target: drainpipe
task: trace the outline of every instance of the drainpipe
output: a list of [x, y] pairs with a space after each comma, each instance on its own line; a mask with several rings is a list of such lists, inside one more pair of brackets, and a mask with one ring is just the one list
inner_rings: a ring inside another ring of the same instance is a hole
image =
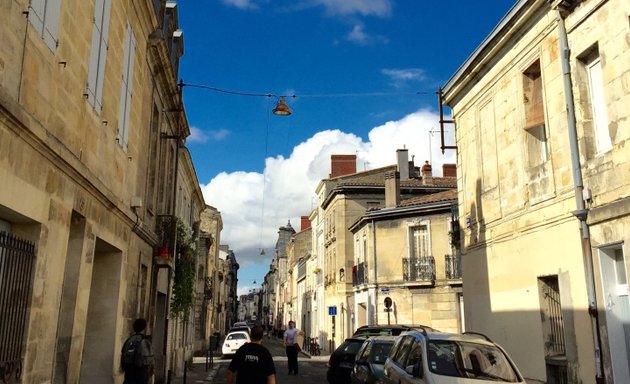
[[373, 273], [374, 280], [375, 292], [374, 296], [373, 319], [375, 320], [374, 324], [378, 324], [378, 309], [377, 311], [378, 301], [376, 299], [378, 295], [378, 283], [377, 266], [376, 237], [375, 222], [372, 218], [371, 222], [373, 249], [373, 263], [374, 275]]
[[573, 178], [575, 194], [576, 208], [572, 213], [580, 222], [582, 252], [589, 305], [588, 312], [590, 316], [594, 340], [596, 367], [596, 383], [605, 383], [604, 366], [601, 351], [601, 338], [595, 284], [593, 260], [589, 226], [587, 222], [588, 210], [585, 206], [583, 195], [584, 187], [580, 164], [575, 112], [575, 104], [572, 90], [570, 60], [570, 50], [568, 42], [568, 37], [565, 25], [565, 21], [560, 11], [556, 11], [559, 30], [559, 36], [565, 100], [567, 111], [567, 120]]

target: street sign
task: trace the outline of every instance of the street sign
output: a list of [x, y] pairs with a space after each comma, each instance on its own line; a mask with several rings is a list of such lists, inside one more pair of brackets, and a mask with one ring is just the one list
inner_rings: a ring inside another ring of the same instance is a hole
[[389, 287], [381, 287], [380, 290], [381, 294], [386, 295], [387, 295], [391, 292], [390, 291]]
[[329, 306], [328, 309], [328, 313], [330, 316], [334, 316], [337, 315], [337, 307], [335, 306]]
[[384, 300], [384, 304], [387, 309], [391, 308], [392, 304], [392, 301], [390, 297], [386, 297]]

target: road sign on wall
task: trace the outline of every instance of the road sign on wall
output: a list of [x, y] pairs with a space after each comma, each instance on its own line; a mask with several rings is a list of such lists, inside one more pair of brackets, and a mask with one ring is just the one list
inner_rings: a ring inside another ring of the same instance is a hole
[[390, 291], [389, 287], [381, 287], [380, 290], [381, 294], [387, 295], [391, 292]]

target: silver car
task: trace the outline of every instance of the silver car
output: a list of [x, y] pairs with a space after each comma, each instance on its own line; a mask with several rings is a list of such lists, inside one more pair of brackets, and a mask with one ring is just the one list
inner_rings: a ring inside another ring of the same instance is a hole
[[452, 334], [424, 330], [420, 332], [406, 332], [399, 336], [384, 365], [384, 383], [397, 384], [442, 384], [525, 383], [523, 378], [512, 361], [504, 350], [486, 336], [476, 333]]

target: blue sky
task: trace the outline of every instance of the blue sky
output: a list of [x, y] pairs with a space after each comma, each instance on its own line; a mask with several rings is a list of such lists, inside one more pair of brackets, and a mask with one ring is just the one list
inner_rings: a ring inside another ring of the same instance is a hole
[[[184, 102], [192, 134], [187, 141], [207, 203], [220, 209], [224, 222], [222, 241], [234, 250], [239, 264], [239, 291], [243, 293], [259, 285], [268, 269], [278, 229], [289, 221], [299, 231], [299, 216], [310, 214], [316, 183], [329, 174], [331, 154], [358, 154], [357, 169], [363, 170], [395, 163], [395, 149], [405, 146], [418, 164], [430, 159], [438, 173], [442, 163], [454, 162], [454, 153], [440, 154], [437, 113], [436, 88], [444, 84], [508, 11], [514, 1], [408, 0], [200, 0], [178, 2], [180, 27], [184, 30], [185, 51], [180, 66], [180, 76], [185, 82], [245, 93], [297, 95], [286, 100], [294, 114], [285, 118], [270, 114], [277, 98], [241, 96], [190, 87], [184, 87]], [[266, 249], [267, 257], [260, 257], [260, 249]]]

